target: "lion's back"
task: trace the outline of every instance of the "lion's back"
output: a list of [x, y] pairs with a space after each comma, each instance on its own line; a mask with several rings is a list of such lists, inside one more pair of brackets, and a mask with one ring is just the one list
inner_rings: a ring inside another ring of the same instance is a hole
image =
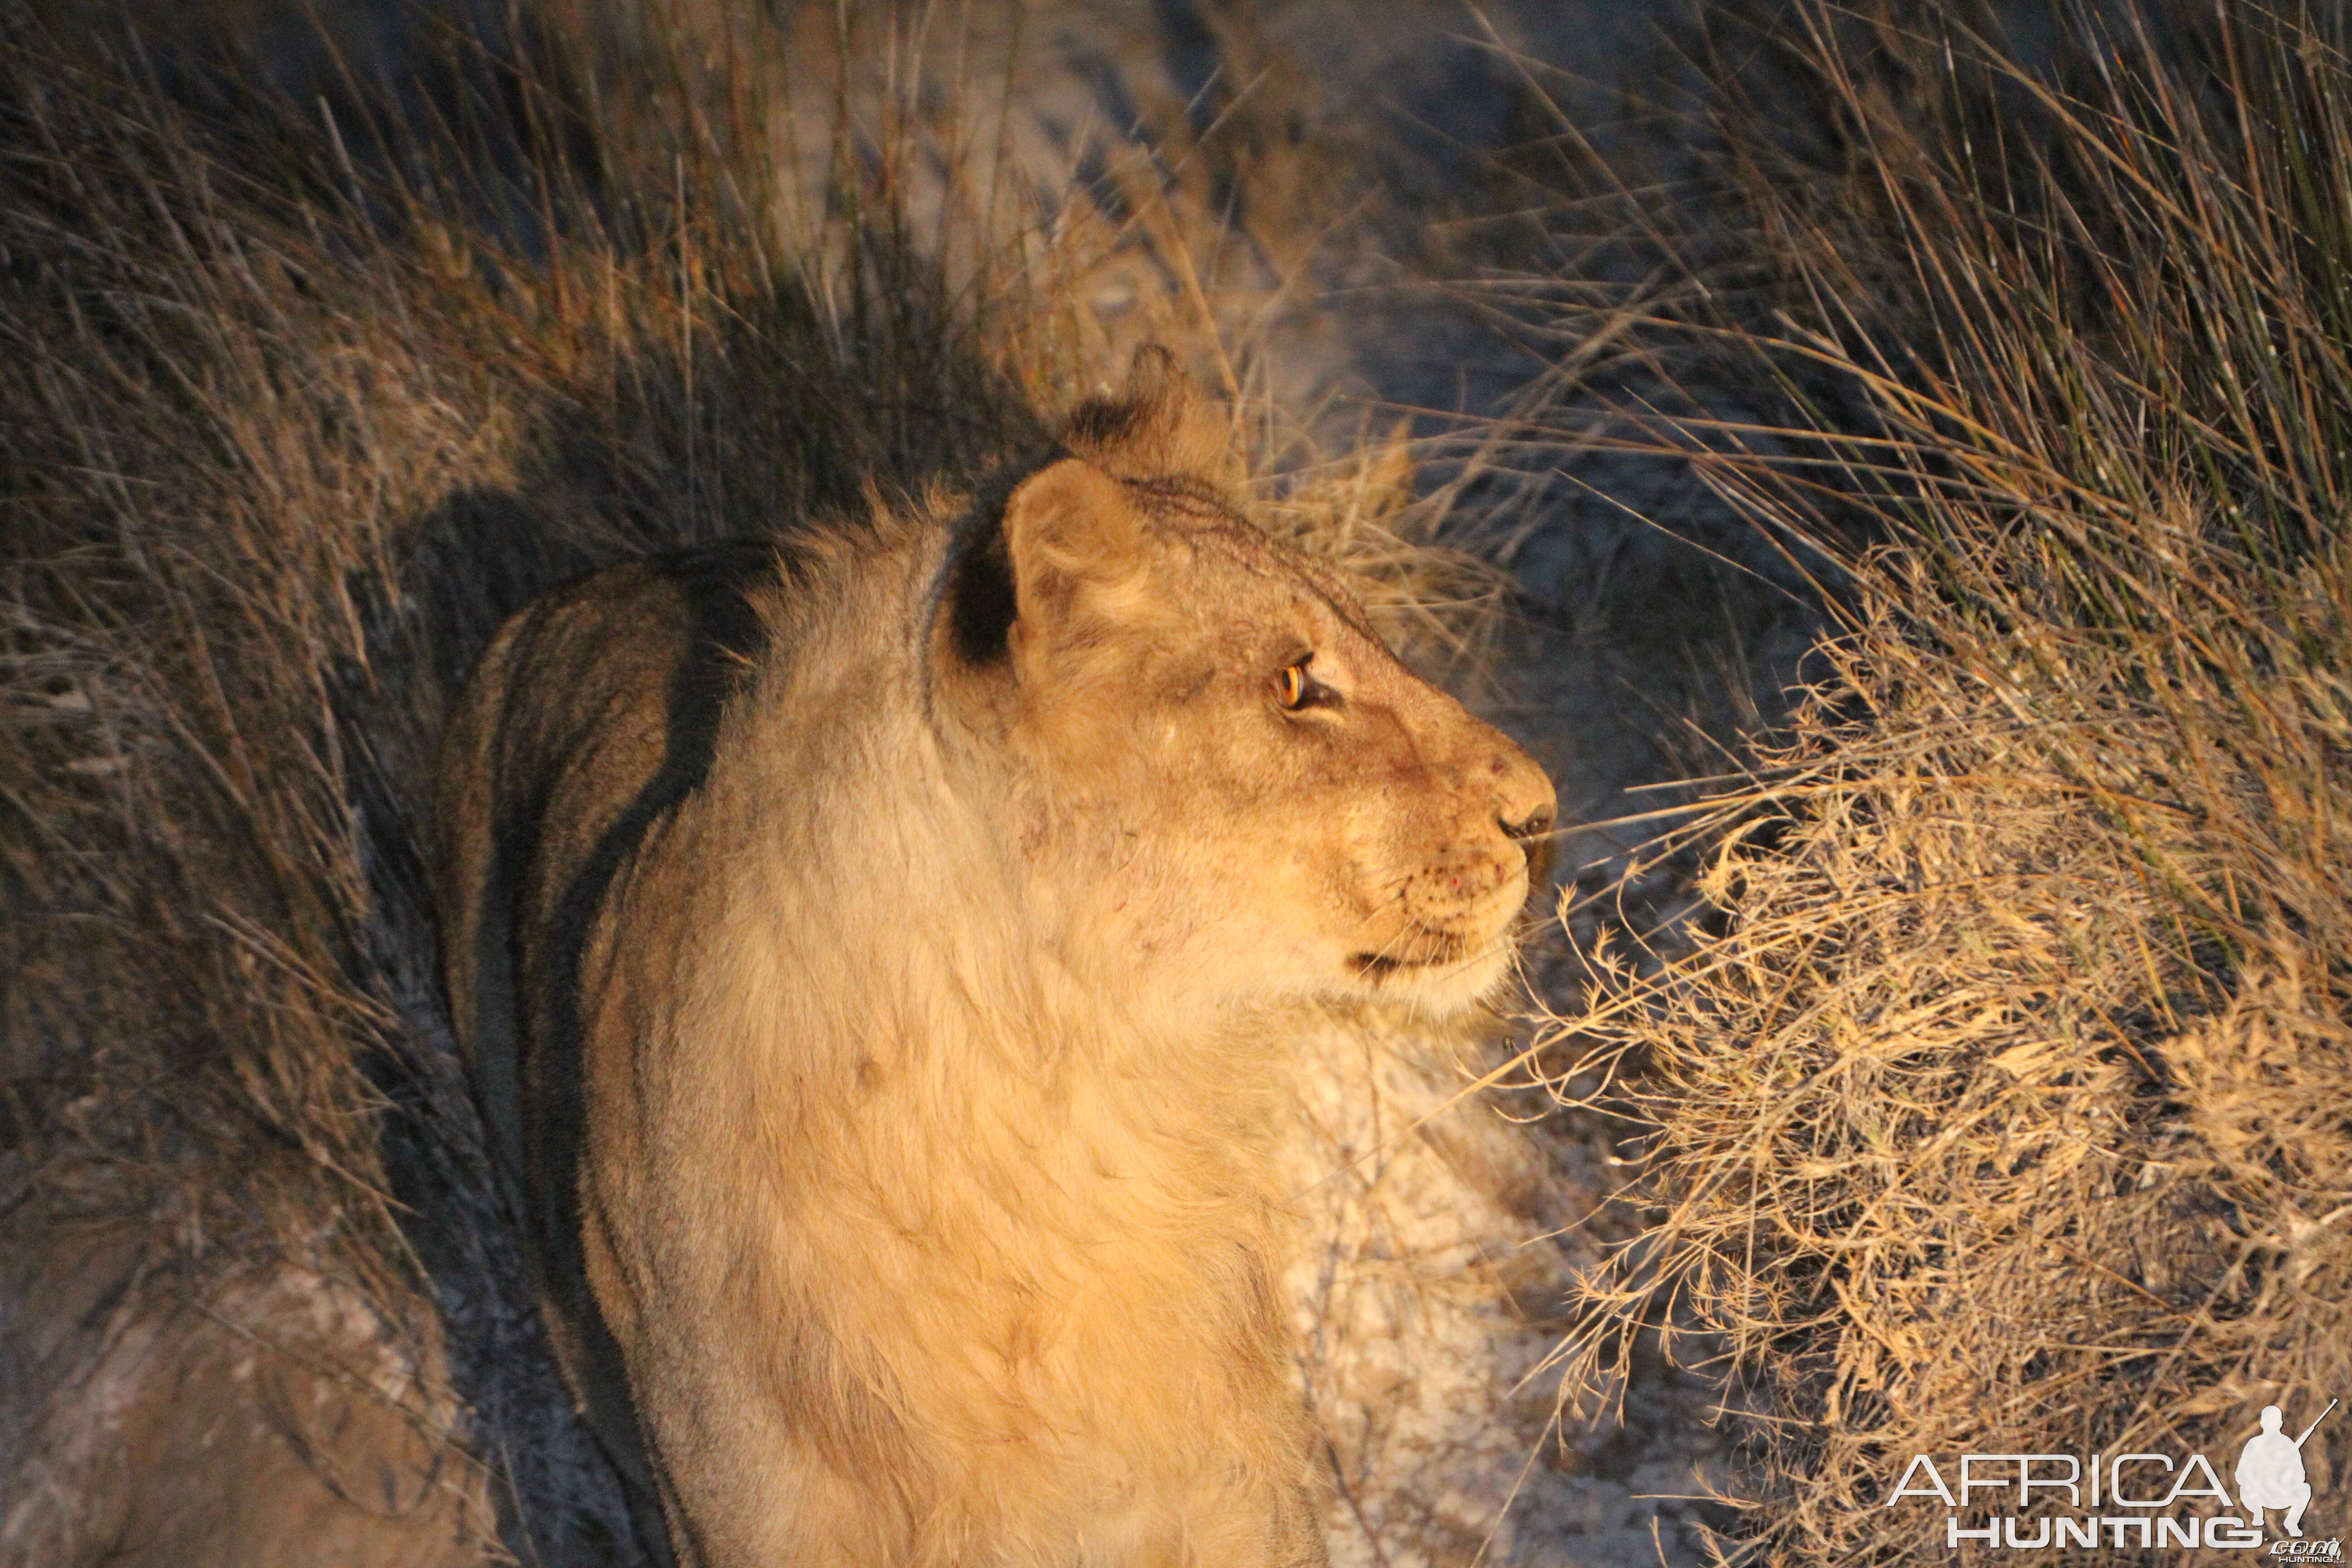
[[632, 563], [604, 571], [533, 602], [506, 622], [480, 658], [451, 718], [442, 743], [436, 795], [436, 881], [443, 931], [442, 963], [457, 1027], [499, 1164], [512, 1177], [522, 1153], [517, 1068], [520, 993], [514, 937], [520, 916], [535, 904], [659, 764], [662, 695], [683, 656], [686, 620], [681, 595], [646, 563]]
[[[457, 1026], [499, 1158], [511, 1174], [522, 1155], [517, 1029], [535, 997], [562, 981], [560, 949], [582, 938], [615, 872], [658, 813], [703, 783], [730, 677], [762, 634], [743, 594], [778, 558], [772, 544], [743, 542], [612, 566], [533, 601], [503, 625], [478, 661], [444, 734], [436, 795], [436, 879], [445, 947], [442, 961]], [[540, 933], [538, 942], [518, 942], [518, 932]]]
[[572, 1394], [636, 1494], [635, 1504], [657, 1535], [659, 1522], [619, 1353], [588, 1298], [578, 1206], [578, 1174], [585, 1151], [581, 975], [606, 899], [655, 826], [708, 778], [722, 709], [765, 629], [747, 595], [778, 569], [777, 545], [748, 541], [615, 565], [540, 597], [509, 619], [480, 658], [445, 731], [436, 778], [435, 878], [446, 991], [494, 1163], [524, 1219], [526, 1251]]

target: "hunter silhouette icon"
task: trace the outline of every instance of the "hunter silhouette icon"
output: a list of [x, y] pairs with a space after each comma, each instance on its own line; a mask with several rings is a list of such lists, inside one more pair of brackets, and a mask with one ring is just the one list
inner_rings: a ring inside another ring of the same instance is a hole
[[2302, 1463], [2301, 1446], [2338, 1402], [2332, 1398], [2326, 1407], [2299, 1436], [2290, 1439], [2283, 1432], [2283, 1412], [2277, 1405], [2266, 1405], [2261, 1413], [2261, 1432], [2247, 1441], [2234, 1471], [2242, 1504], [2249, 1510], [2251, 1526], [2261, 1530], [2264, 1510], [2285, 1510], [2284, 1529], [2289, 1536], [2301, 1538], [2300, 1519], [2313, 1494]]

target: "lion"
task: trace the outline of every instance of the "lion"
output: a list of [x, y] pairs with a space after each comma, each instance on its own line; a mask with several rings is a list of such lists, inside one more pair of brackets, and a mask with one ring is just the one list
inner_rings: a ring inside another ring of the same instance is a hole
[[530, 604], [496, 634], [451, 718], [438, 765], [436, 878], [446, 990], [493, 1148], [521, 1205], [543, 1311], [575, 1398], [682, 1563], [829, 1565], [1319, 1564], [1318, 1469], [1276, 1294], [1285, 1209], [1269, 1151], [1283, 1079], [1277, 1018], [1304, 1002], [1371, 998], [1458, 1014], [1497, 990], [1557, 808], [1551, 784], [1519, 747], [1395, 660], [1337, 574], [1250, 522], [1224, 419], [1157, 347], [1144, 349], [1120, 393], [1081, 405], [1051, 450], [964, 500], [875, 507], [870, 520], [610, 567]]

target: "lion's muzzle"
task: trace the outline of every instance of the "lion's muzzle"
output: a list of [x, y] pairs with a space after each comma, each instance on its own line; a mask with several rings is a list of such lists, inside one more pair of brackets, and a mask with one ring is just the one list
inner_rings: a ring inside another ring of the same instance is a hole
[[1361, 955], [1358, 972], [1377, 978], [1405, 968], [1460, 963], [1502, 945], [1528, 894], [1548, 878], [1551, 831], [1558, 807], [1549, 779], [1520, 749], [1492, 731], [1486, 731], [1495, 746], [1480, 765], [1455, 775], [1476, 781], [1465, 791], [1454, 832], [1403, 879], [1396, 908], [1403, 928], [1375, 954]]

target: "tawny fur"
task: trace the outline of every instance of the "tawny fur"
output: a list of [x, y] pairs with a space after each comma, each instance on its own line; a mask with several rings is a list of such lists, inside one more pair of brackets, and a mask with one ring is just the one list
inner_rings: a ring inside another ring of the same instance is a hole
[[617, 567], [527, 607], [485, 654], [445, 741], [439, 801], [444, 969], [494, 1140], [527, 1203], [547, 1315], [583, 1407], [660, 1507], [682, 1562], [715, 1565], [1312, 1564], [1322, 1560], [1311, 1454], [1275, 1293], [1284, 1215], [1266, 1155], [1282, 1073], [1276, 1014], [1313, 998], [1380, 995], [1458, 1010], [1497, 984], [1553, 797], [1515, 745], [1394, 663], [1337, 580], [1246, 522], [1223, 428], [1156, 350], [1144, 353], [1124, 395], [1079, 410], [1056, 453], [991, 502], [932, 502], [768, 549]]

